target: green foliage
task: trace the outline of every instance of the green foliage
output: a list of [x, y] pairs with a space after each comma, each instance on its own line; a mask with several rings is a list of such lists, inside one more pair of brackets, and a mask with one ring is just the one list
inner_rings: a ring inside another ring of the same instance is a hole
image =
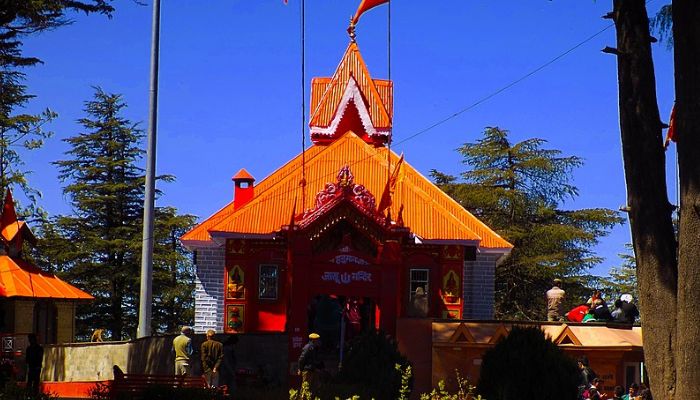
[[66, 0], [5, 0], [0, 8], [0, 190], [3, 194], [7, 188], [19, 189], [27, 199], [29, 204], [24, 208], [19, 207], [19, 212], [28, 217], [43, 218], [45, 213], [38, 207], [37, 202], [42, 193], [28, 183], [28, 176], [32, 172], [24, 168], [23, 153], [42, 147], [44, 140], [51, 136], [52, 132], [45, 130], [44, 126], [56, 118], [57, 114], [48, 109], [35, 115], [20, 112], [34, 96], [27, 93], [27, 87], [23, 83], [25, 79], [24, 68], [31, 67], [41, 62], [38, 58], [24, 56], [22, 52], [22, 37], [71, 23], [66, 16], [67, 11], [97, 12], [109, 15], [113, 8], [103, 0], [96, 0], [89, 2]]
[[469, 384], [465, 378], [462, 378], [458, 371], [455, 371], [456, 375], [457, 388], [456, 392], [452, 393], [448, 390], [444, 380], [440, 380], [438, 383], [438, 387], [433, 389], [430, 393], [424, 393], [420, 395], [420, 400], [482, 400], [482, 396], [473, 394], [475, 387]]
[[659, 38], [662, 42], [666, 42], [667, 46], [669, 49], [673, 47], [673, 34], [672, 7], [671, 3], [666, 5], [662, 6], [655, 16], [650, 19], [650, 26], [651, 30], [659, 34]]
[[583, 164], [579, 157], [562, 157], [560, 151], [542, 148], [547, 142], [541, 139], [530, 139], [514, 144], [508, 140], [508, 131], [493, 127], [487, 127], [482, 138], [473, 143], [466, 143], [457, 150], [464, 156], [463, 163], [469, 168], [462, 174], [461, 179], [434, 170], [430, 173], [435, 181], [444, 191], [515, 246], [509, 257], [496, 267], [496, 315], [500, 318], [544, 320], [546, 316], [544, 292], [549, 289], [554, 278], [564, 278], [566, 291], [588, 293], [586, 272], [602, 260], [592, 251], [600, 238], [608, 234], [611, 227], [624, 222], [617, 212], [604, 208], [573, 210], [561, 209], [564, 202], [577, 196], [579, 190], [570, 183], [573, 171]]
[[397, 394], [405, 392], [404, 386], [410, 387], [413, 382], [406, 382], [402, 380], [402, 371], [409, 367], [409, 361], [398, 350], [398, 346], [395, 340], [381, 331], [370, 330], [354, 338], [343, 362], [342, 373], [342, 381], [358, 385], [363, 389], [362, 398], [371, 397], [378, 400], [389, 399], [396, 399]]
[[579, 371], [576, 362], [545, 337], [544, 333], [537, 327], [514, 327], [508, 336], [484, 354], [481, 369], [477, 392], [490, 400], [516, 400], [525, 399], [554, 400], [576, 400], [578, 395]]
[[[86, 117], [80, 119], [84, 132], [64, 140], [71, 146], [66, 153], [68, 159], [55, 162], [59, 169], [59, 177], [65, 184], [64, 193], [73, 208], [73, 215], [59, 215], [42, 227], [42, 238], [37, 249], [37, 262], [48, 269], [57, 271], [69, 280], [96, 297], [94, 302], [81, 306], [77, 320], [78, 336], [87, 339], [94, 329], [106, 328], [110, 339], [117, 340], [134, 336], [136, 330], [142, 238], [143, 195], [143, 170], [137, 166], [144, 152], [138, 147], [144, 135], [137, 125], [120, 116], [126, 105], [119, 95], [106, 93], [97, 87], [94, 99], [85, 103]], [[194, 274], [192, 263], [176, 239], [194, 225], [194, 216], [179, 215], [173, 207], [156, 209], [153, 282], [154, 304], [153, 324], [155, 332], [174, 332], [178, 325], [191, 322], [191, 311]], [[171, 181], [171, 177], [165, 176], [161, 180]]]
[[58, 397], [50, 393], [35, 393], [23, 387], [19, 387], [15, 381], [6, 381], [0, 387], [0, 400], [51, 400], [58, 399]]
[[626, 293], [631, 294], [635, 299], [639, 299], [638, 286], [637, 288], [636, 263], [635, 258], [631, 248], [631, 244], [627, 244], [627, 252], [619, 254], [622, 264], [618, 267], [611, 268], [609, 278], [603, 279], [600, 284], [601, 291], [603, 291], [611, 301], [618, 299], [621, 295]]

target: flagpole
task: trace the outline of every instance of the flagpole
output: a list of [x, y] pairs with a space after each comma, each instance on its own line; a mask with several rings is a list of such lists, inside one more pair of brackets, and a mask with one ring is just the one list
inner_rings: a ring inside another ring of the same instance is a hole
[[305, 188], [306, 184], [305, 173], [305, 128], [306, 124], [305, 119], [305, 62], [305, 0], [301, 0], [300, 4], [301, 12], [300, 10], [301, 40], [301, 127], [302, 149], [302, 178], [299, 184], [302, 188], [302, 211], [306, 209], [305, 204]]
[[[388, 36], [387, 45], [387, 51], [388, 73], [388, 79], [391, 83], [391, 1], [389, 0], [388, 3], [387, 38]], [[390, 185], [391, 173], [391, 145], [393, 133], [393, 116], [390, 116], [391, 119], [389, 132], [387, 140], [387, 184]], [[389, 206], [388, 215], [390, 215], [391, 210], [391, 206]], [[392, 85], [393, 88], [393, 82]]]
[[151, 336], [152, 296], [152, 284], [154, 219], [156, 150], [158, 88], [159, 50], [160, 16], [160, 0], [154, 0], [153, 4], [152, 27], [151, 60], [150, 73], [149, 116], [147, 157], [145, 190], [141, 270], [139, 307], [139, 320], [137, 332], [137, 338]]

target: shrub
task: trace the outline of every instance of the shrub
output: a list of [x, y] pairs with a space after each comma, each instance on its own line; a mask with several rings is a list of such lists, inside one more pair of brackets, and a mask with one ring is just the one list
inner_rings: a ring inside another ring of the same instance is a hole
[[553, 400], [577, 400], [577, 389], [579, 374], [576, 362], [568, 356], [546, 337], [540, 329], [533, 327], [524, 328], [514, 327], [509, 335], [490, 350], [484, 354], [481, 367], [480, 379], [477, 386], [477, 392], [489, 400], [519, 400], [524, 399]]
[[[367, 331], [353, 339], [343, 362], [341, 381], [355, 385], [358, 389], [357, 393], [363, 398], [373, 398], [377, 400], [395, 400], [402, 389], [402, 370], [406, 369], [409, 365], [408, 359], [399, 352], [397, 342], [392, 338], [381, 331]], [[412, 382], [407, 382], [409, 391]]]
[[55, 395], [47, 393], [35, 393], [23, 387], [18, 386], [16, 382], [12, 380], [8, 380], [4, 385], [0, 387], [0, 399], [5, 400], [48, 400], [59, 399]]

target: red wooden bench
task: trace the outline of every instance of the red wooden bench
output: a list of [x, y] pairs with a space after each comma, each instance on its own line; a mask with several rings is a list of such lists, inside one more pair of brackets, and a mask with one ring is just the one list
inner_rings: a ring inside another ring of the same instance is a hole
[[[193, 388], [204, 389], [209, 388], [203, 376], [166, 375], [128, 374], [122, 374], [116, 373], [110, 389], [110, 399], [128, 398], [133, 399], [143, 398], [143, 393], [147, 388], [156, 386], [172, 388]], [[218, 393], [225, 395], [227, 394], [227, 386], [220, 386], [216, 388]]]

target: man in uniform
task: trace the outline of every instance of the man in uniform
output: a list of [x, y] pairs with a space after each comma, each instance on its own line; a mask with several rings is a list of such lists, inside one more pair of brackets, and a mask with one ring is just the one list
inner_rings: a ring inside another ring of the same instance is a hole
[[175, 353], [175, 375], [191, 375], [191, 367], [190, 358], [193, 353], [191, 334], [193, 329], [188, 326], [184, 326], [181, 330], [181, 334], [173, 340], [173, 349]]
[[563, 304], [565, 293], [565, 291], [561, 289], [562, 283], [561, 279], [554, 279], [552, 288], [546, 292], [547, 302], [547, 321], [560, 321], [564, 315], [563, 308]]
[[214, 387], [218, 386], [219, 371], [223, 356], [223, 346], [221, 342], [214, 340], [215, 331], [210, 329], [206, 334], [206, 341], [201, 344], [201, 356], [202, 368], [204, 373], [204, 377], [209, 387]]
[[309, 341], [303, 348], [298, 363], [302, 376], [302, 382], [308, 382], [309, 385], [312, 392], [318, 387], [318, 371], [323, 369], [323, 363], [320, 359], [319, 355], [320, 345], [320, 336], [316, 333], [311, 333], [309, 336]]

